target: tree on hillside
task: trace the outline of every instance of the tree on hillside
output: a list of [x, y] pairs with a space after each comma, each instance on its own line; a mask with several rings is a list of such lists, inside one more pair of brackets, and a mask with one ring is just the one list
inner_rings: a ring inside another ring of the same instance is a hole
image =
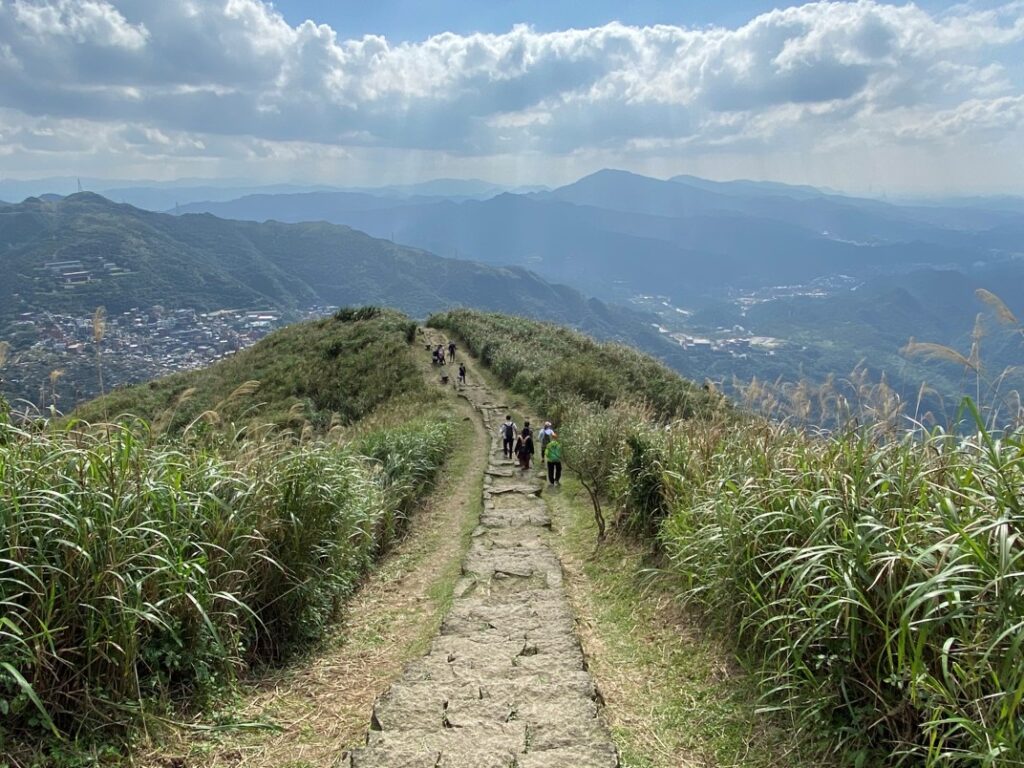
[[598, 530], [598, 542], [603, 541], [606, 535], [606, 524], [601, 501], [608, 496], [614, 467], [623, 446], [632, 414], [626, 409], [615, 407], [604, 409], [580, 403], [568, 407], [563, 412], [559, 431], [563, 446], [563, 461], [566, 467], [574, 473], [589, 496]]

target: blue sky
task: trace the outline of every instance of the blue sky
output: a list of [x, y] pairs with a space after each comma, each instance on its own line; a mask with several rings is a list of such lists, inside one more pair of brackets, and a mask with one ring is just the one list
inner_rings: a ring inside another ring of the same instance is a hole
[[289, 21], [297, 24], [308, 18], [329, 24], [341, 34], [349, 36], [378, 33], [397, 40], [418, 40], [445, 31], [461, 33], [503, 31], [518, 23], [528, 23], [540, 31], [599, 26], [614, 21], [635, 25], [666, 24], [701, 26], [709, 24], [736, 25], [777, 6], [778, 2], [738, 2], [732, 0], [636, 0], [629, 2], [606, 0], [547, 1], [539, 0], [393, 0], [386, 2], [363, 2], [319, 0], [282, 0], [274, 4]]
[[0, 0], [0, 176], [15, 178], [72, 175], [124, 178], [246, 178], [258, 181], [365, 185], [414, 182], [439, 177], [476, 177], [507, 184], [560, 184], [607, 166], [663, 177], [685, 172], [716, 179], [750, 178], [822, 185], [854, 192], [932, 194], [1024, 191], [1024, 0], [919, 1], [835, 0], [780, 7], [761, 2], [482, 0], [466, 1], [190, 0]]
[[[613, 21], [639, 26], [657, 24], [688, 26], [722, 25], [739, 26], [762, 13], [784, 5], [775, 0], [614, 0], [387, 0], [377, 2], [359, 0], [279, 0], [273, 4], [290, 23], [298, 24], [307, 19], [331, 25], [340, 35], [356, 37], [368, 34], [382, 35], [397, 41], [416, 41], [446, 31], [464, 34], [475, 32], [502, 32], [519, 23], [529, 24], [539, 31], [552, 31], [576, 27], [600, 26]], [[916, 4], [923, 9], [942, 10], [957, 4], [948, 0], [917, 0]], [[984, 2], [975, 6], [996, 6], [999, 2]]]

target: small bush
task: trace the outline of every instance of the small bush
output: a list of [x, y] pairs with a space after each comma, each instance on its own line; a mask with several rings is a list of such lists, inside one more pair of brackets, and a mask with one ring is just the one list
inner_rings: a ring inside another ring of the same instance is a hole
[[345, 323], [356, 322], [361, 322], [371, 320], [381, 316], [382, 311], [379, 307], [371, 306], [365, 306], [363, 307], [344, 307], [336, 311], [334, 317], [337, 320]]
[[31, 732], [45, 726], [64, 733], [119, 730], [139, 714], [139, 698], [174, 696], [195, 700], [234, 678], [248, 663], [279, 659], [319, 637], [371, 563], [395, 536], [398, 524], [427, 489], [448, 448], [452, 428], [441, 422], [423, 421], [394, 432], [381, 431], [349, 448], [311, 440], [298, 446], [287, 440], [241, 443], [226, 455], [215, 440], [165, 440], [155, 445], [145, 424], [91, 429], [83, 426], [29, 433], [4, 424], [0, 449], [0, 695], [4, 731]]

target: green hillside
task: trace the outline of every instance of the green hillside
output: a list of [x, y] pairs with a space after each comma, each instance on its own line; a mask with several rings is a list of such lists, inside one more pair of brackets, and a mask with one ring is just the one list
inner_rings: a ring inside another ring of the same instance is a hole
[[114, 392], [80, 407], [73, 416], [92, 422], [125, 414], [144, 418], [170, 432], [177, 432], [205, 413], [218, 422], [273, 425], [282, 428], [304, 423], [321, 433], [333, 427], [352, 424], [399, 400], [411, 407], [431, 402], [431, 395], [412, 357], [416, 325], [398, 312], [369, 307], [357, 310], [341, 310], [331, 317], [288, 326], [226, 360], [199, 371], [181, 373]]
[[[4, 316], [35, 309], [88, 315], [101, 304], [112, 314], [131, 307], [155, 305], [204, 309], [241, 306], [267, 306], [286, 310], [313, 305], [382, 304], [421, 316], [444, 307], [469, 303], [500, 311], [538, 314], [610, 332], [615, 320], [572, 289], [549, 284], [524, 269], [506, 269], [446, 258], [365, 235], [348, 227], [317, 222], [294, 224], [229, 221], [205, 214], [176, 217], [120, 205], [92, 193], [80, 193], [53, 202], [31, 198], [20, 204], [0, 208], [0, 264], [11, 277], [0, 285], [0, 305]], [[50, 264], [78, 261], [89, 275], [90, 281], [72, 285]]]
[[[844, 417], [835, 432], [821, 433], [711, 405], [715, 395], [703, 393], [641, 355], [602, 347], [563, 329], [483, 313], [455, 312], [432, 317], [431, 322], [464, 339], [498, 378], [552, 418], [562, 441], [563, 462], [577, 477], [593, 503], [599, 536], [608, 528], [647, 547], [656, 564], [642, 578], [656, 580], [684, 606], [703, 616], [708, 630], [727, 638], [761, 686], [764, 708], [781, 713], [797, 731], [831, 751], [842, 764], [882, 766], [1007, 766], [1024, 764], [1024, 666], [1020, 665], [1021, 619], [1024, 613], [1024, 556], [1018, 532], [1024, 524], [1024, 410], [1001, 403], [997, 418], [1011, 427], [999, 432], [984, 422], [998, 413], [966, 400], [963, 414], [974, 425], [967, 434], [907, 429], [898, 414], [869, 399], [830, 406]], [[800, 387], [794, 387], [790, 402], [797, 405]]]
[[552, 409], [568, 398], [577, 398], [606, 407], [617, 402], [635, 402], [649, 406], [659, 420], [708, 416], [724, 406], [723, 398], [683, 378], [650, 356], [623, 345], [598, 342], [584, 334], [548, 323], [471, 310], [455, 310], [430, 316], [429, 326], [443, 329], [461, 338], [475, 355], [499, 377], [503, 384], [526, 396], [544, 410]]
[[[64, 765], [83, 764], [67, 757], [131, 739], [140, 722], [174, 704], [194, 706], [224, 693], [247, 669], [288, 658], [320, 641], [366, 572], [402, 531], [448, 455], [457, 429], [450, 411], [426, 382], [413, 356], [413, 323], [396, 312], [365, 308], [285, 329], [219, 366], [118, 392], [83, 408], [70, 419], [17, 426], [0, 398], [0, 705], [0, 751]], [[116, 422], [97, 423], [108, 413]]]
[[[647, 554], [633, 575], [702, 619], [693, 629], [725, 637], [761, 688], [762, 704], [843, 765], [1010, 766], [1024, 761], [1024, 670], [1018, 661], [1024, 594], [1020, 488], [1024, 485], [1024, 411], [1000, 414], [1018, 426], [992, 432], [973, 402], [963, 406], [977, 426], [971, 434], [902, 430], [900, 420], [870, 402], [850, 404], [840, 429], [824, 434], [748, 414], [634, 349], [600, 343], [569, 329], [504, 315], [460, 310], [433, 315], [429, 322], [473, 352], [497, 379], [554, 422], [562, 442], [562, 460], [592, 506], [600, 542], [614, 536]], [[89, 419], [116, 418], [120, 425], [90, 427], [77, 419], [19, 428], [0, 415], [0, 586], [7, 611], [0, 639], [0, 701], [13, 716], [3, 722], [3, 738], [32, 739], [47, 731], [63, 735], [130, 734], [142, 710], [170, 701], [196, 702], [249, 666], [286, 657], [318, 639], [374, 560], [399, 533], [449, 451], [454, 421], [435, 389], [424, 383], [418, 329], [392, 310], [365, 308], [290, 327], [215, 367], [116, 392], [74, 414]]]

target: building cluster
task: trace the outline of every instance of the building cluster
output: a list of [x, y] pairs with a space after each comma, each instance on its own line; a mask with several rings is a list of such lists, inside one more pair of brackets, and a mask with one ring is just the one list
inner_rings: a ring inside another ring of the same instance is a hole
[[[97, 343], [93, 317], [61, 314], [46, 311], [21, 313], [13, 322], [12, 335], [19, 340], [2, 372], [3, 382], [0, 387], [10, 399], [22, 399], [40, 406], [48, 406], [55, 398], [60, 408], [66, 410], [75, 404], [98, 394], [97, 366], [101, 365], [105, 389], [148, 380], [174, 372], [204, 367], [249, 346], [286, 322], [325, 314], [331, 311], [331, 307], [315, 307], [286, 317], [277, 309], [224, 309], [206, 312], [189, 309], [170, 309], [155, 306], [147, 308], [138, 307], [105, 316], [101, 337]], [[56, 370], [60, 371], [58, 390], [51, 375]]]
[[689, 351], [721, 354], [743, 359], [753, 352], [773, 357], [776, 350], [786, 345], [786, 340], [764, 335], [757, 335], [743, 326], [695, 328], [692, 324], [693, 311], [674, 305], [668, 297], [647, 295], [633, 296], [632, 303], [657, 314], [662, 322], [652, 324], [665, 338]]
[[771, 356], [776, 349], [785, 345], [785, 341], [772, 337], [751, 335], [745, 328], [737, 325], [730, 329], [720, 328], [716, 329], [714, 337], [698, 336], [679, 331], [673, 331], [662, 325], [655, 324], [657, 330], [685, 349], [691, 350], [723, 353], [736, 357], [745, 357], [750, 351], [755, 350]]
[[80, 259], [45, 262], [38, 270], [46, 274], [64, 288], [70, 289], [78, 285], [87, 284], [106, 276], [115, 276], [129, 273], [115, 262], [105, 259], [90, 259], [87, 263]]

